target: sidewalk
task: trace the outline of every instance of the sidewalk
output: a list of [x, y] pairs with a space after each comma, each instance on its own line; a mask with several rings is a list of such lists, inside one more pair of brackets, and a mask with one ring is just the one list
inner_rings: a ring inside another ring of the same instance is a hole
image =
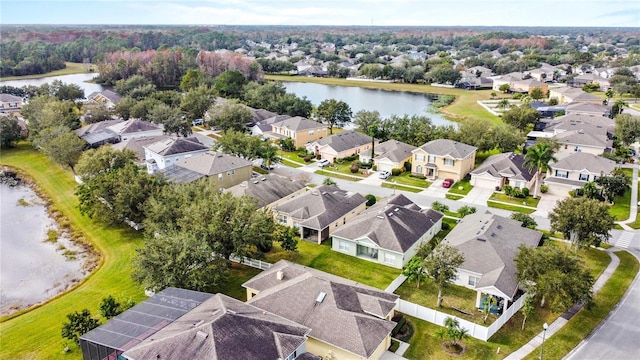
[[[505, 360], [517, 360], [522, 359], [538, 349], [543, 340], [543, 336], [548, 339], [562, 328], [582, 307], [581, 305], [575, 305], [568, 310], [552, 323], [548, 327], [547, 331], [542, 331], [538, 334], [530, 341], [519, 349], [505, 358]], [[619, 258], [613, 254], [613, 249], [605, 250], [611, 258], [611, 262], [593, 285], [593, 294], [597, 293], [609, 279], [618, 266], [620, 262]]]

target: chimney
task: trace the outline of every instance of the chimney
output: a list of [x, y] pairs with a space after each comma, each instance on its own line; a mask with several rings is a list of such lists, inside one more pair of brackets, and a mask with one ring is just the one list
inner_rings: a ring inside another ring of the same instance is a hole
[[276, 272], [277, 280], [283, 280], [284, 274], [282, 270], [279, 270]]

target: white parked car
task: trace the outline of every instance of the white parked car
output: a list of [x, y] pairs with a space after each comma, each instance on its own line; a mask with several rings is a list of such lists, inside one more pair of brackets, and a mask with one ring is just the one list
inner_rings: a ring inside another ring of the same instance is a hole
[[322, 159], [317, 162], [317, 166], [321, 167], [325, 167], [329, 165], [330, 165], [330, 161], [326, 159]]
[[382, 179], [386, 179], [390, 177], [391, 176], [391, 172], [387, 171], [383, 171], [379, 174], [379, 178]]

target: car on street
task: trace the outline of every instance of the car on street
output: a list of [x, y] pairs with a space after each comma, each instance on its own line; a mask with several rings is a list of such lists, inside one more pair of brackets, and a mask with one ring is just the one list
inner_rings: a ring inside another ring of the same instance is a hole
[[453, 185], [455, 181], [453, 179], [449, 178], [446, 178], [448, 179], [443, 180], [442, 187], [445, 188], [449, 188]]
[[195, 126], [203, 125], [204, 124], [204, 120], [200, 118], [201, 119], [196, 119], [192, 120], [192, 125]]
[[329, 165], [330, 165], [330, 161], [326, 159], [322, 159], [318, 161], [317, 164], [318, 167], [325, 167]]
[[379, 174], [379, 178], [382, 179], [386, 179], [390, 177], [391, 176], [391, 172], [387, 171], [383, 171]]
[[271, 170], [275, 169], [275, 165], [273, 163], [269, 165], [268, 165], [264, 162], [262, 162], [260, 166], [262, 169], [267, 170]]

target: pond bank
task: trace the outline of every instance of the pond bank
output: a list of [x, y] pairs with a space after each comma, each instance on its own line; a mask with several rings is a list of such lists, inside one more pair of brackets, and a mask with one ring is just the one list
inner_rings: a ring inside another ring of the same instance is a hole
[[0, 285], [0, 315], [4, 317], [46, 302], [60, 294], [73, 288], [96, 267], [98, 258], [93, 248], [70, 228], [68, 223], [52, 205], [50, 201], [28, 177], [4, 166], [0, 171], [0, 189], [2, 194], [1, 239], [0, 265], [2, 274]]

